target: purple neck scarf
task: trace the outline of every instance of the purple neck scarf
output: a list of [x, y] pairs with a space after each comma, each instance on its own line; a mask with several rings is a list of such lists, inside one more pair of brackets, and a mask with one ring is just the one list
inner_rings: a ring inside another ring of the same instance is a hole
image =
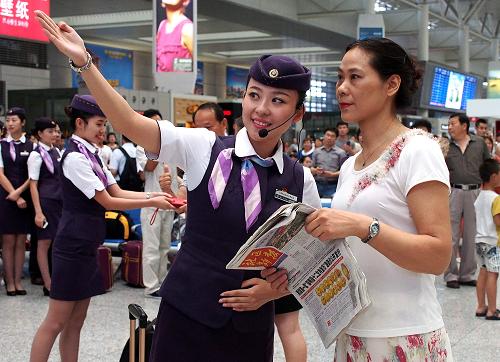
[[87, 159], [89, 162], [94, 172], [103, 184], [106, 189], [108, 187], [108, 183], [107, 178], [102, 168], [97, 159], [98, 155], [90, 153], [86, 146], [77, 140], [73, 138], [71, 139], [76, 143], [79, 150]]

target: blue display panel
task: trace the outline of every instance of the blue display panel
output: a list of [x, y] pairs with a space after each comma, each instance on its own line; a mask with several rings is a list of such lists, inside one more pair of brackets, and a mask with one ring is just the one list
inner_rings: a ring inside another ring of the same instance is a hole
[[429, 105], [443, 108], [459, 110], [465, 110], [467, 101], [469, 99], [474, 99], [475, 97], [477, 85], [477, 78], [473, 76], [463, 74], [441, 67], [435, 67], [430, 96]]

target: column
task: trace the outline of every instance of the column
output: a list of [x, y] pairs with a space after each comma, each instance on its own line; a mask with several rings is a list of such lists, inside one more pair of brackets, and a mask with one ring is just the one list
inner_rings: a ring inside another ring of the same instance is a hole
[[419, 24], [418, 31], [418, 59], [422, 61], [429, 61], [429, 31], [428, 27], [429, 23], [429, 4], [424, 4], [420, 6], [418, 13], [418, 20]]
[[469, 27], [465, 24], [459, 31], [459, 66], [461, 71], [465, 72], [469, 72], [470, 64], [470, 52], [469, 31]]

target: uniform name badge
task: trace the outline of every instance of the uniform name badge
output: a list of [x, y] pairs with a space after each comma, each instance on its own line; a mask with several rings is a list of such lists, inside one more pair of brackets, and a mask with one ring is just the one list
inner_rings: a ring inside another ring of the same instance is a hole
[[295, 196], [283, 190], [276, 190], [274, 196], [275, 199], [282, 201], [286, 203], [296, 203], [298, 200], [297, 196]]
[[26, 151], [22, 151], [21, 153], [20, 151], [20, 156], [29, 156], [30, 152]]

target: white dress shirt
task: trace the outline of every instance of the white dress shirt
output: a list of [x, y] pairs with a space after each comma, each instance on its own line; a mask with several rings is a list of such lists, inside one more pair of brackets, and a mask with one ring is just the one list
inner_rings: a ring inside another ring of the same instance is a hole
[[[43, 160], [39, 152], [33, 150], [30, 154], [27, 162], [29, 178], [32, 180], [38, 181]], [[38, 146], [43, 147], [47, 152], [51, 150], [53, 147], [47, 145], [39, 141]], [[54, 165], [55, 168], [58, 165]], [[60, 156], [59, 159], [60, 161]]]
[[[126, 161], [126, 158], [122, 151], [118, 148], [115, 148], [112, 153], [109, 165], [109, 168], [117, 171], [115, 178], [118, 182], [120, 179], [120, 174], [123, 173]], [[121, 147], [126, 151], [130, 158], [136, 158], [136, 146], [130, 142], [126, 142]], [[142, 171], [142, 169], [136, 161], [137, 172]]]
[[[26, 136], [24, 134], [19, 140], [15, 141], [16, 144], [21, 143], [25, 143], [27, 140]], [[1, 149], [2, 145], [0, 141], [0, 168], [4, 168], [3, 158], [1, 156]], [[9, 143], [14, 140], [13, 139], [10, 135], [6, 135], [8, 136], [4, 139]]]
[[[158, 121], [161, 137], [161, 146], [159, 155], [156, 155], [160, 161], [176, 164], [185, 171], [185, 179], [188, 190], [192, 191], [200, 184], [207, 170], [209, 164], [213, 146], [216, 140], [215, 133], [204, 128], [191, 128], [175, 127], [170, 121]], [[319, 196], [313, 176], [308, 168], [304, 168], [304, 185], [302, 198], [303, 202], [316, 208], [320, 208], [321, 204]], [[235, 155], [241, 158], [257, 155], [248, 137], [247, 128], [242, 128], [236, 136], [235, 143]], [[272, 157], [280, 173], [283, 174], [283, 152], [282, 143], [280, 142], [278, 149]], [[155, 156], [148, 153], [149, 158]]]
[[105, 145], [101, 146], [103, 147], [97, 146], [99, 157], [100, 157], [102, 162], [108, 167], [109, 167], [112, 153], [113, 152], [111, 148], [109, 146]]
[[[105, 187], [93, 170], [90, 162], [82, 153], [76, 152], [72, 152], [67, 155], [63, 165], [63, 175], [70, 180], [80, 191], [84, 193], [86, 197], [90, 199], [95, 196], [95, 190], [100, 191], [104, 190]], [[87, 148], [89, 152], [95, 154], [97, 148], [85, 140], [73, 134], [72, 138], [81, 143]], [[107, 179], [108, 186], [116, 183], [114, 177], [105, 165], [102, 166]]]

